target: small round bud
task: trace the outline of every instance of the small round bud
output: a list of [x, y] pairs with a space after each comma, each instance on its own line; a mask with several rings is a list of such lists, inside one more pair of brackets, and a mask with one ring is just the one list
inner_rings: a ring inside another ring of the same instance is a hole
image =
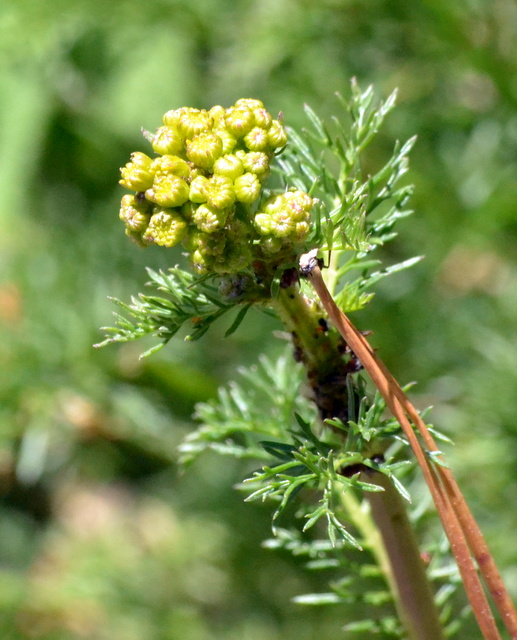
[[185, 111], [185, 107], [180, 109], [176, 109], [167, 111], [163, 116], [162, 120], [163, 120], [164, 125], [176, 128], [181, 114]]
[[183, 140], [178, 131], [175, 127], [167, 126], [163, 126], [158, 128], [155, 135], [153, 136], [152, 143], [153, 150], [157, 153], [162, 154], [178, 154], [183, 148]]
[[244, 142], [248, 148], [252, 151], [260, 151], [265, 150], [269, 143], [268, 133], [265, 129], [258, 127], [253, 127], [249, 133], [244, 137]]
[[285, 146], [287, 142], [287, 134], [284, 127], [283, 127], [278, 120], [273, 120], [273, 121], [268, 131], [268, 139], [270, 148], [275, 149], [281, 148]]
[[135, 152], [131, 154], [131, 161], [124, 166], [121, 170], [122, 179], [118, 182], [123, 186], [134, 191], [144, 191], [152, 185], [153, 180], [153, 176], [150, 169], [152, 161], [147, 155], [141, 152]]
[[127, 194], [122, 197], [119, 215], [120, 219], [124, 221], [127, 229], [135, 233], [142, 233], [146, 229], [149, 222], [151, 210], [151, 206], [145, 199], [141, 201], [133, 195]]
[[172, 247], [179, 243], [184, 237], [187, 231], [187, 224], [178, 212], [157, 208], [155, 208], [146, 231], [142, 236], [143, 242], [153, 243], [167, 247]]
[[181, 178], [172, 174], [158, 174], [155, 178], [154, 184], [151, 188], [146, 190], [145, 194], [147, 199], [163, 207], [179, 207], [187, 201], [189, 196], [189, 185]]
[[231, 154], [227, 154], [217, 159], [213, 166], [213, 173], [219, 175], [235, 180], [238, 177], [244, 173], [244, 169], [242, 161], [235, 155]]
[[233, 181], [229, 178], [217, 175], [213, 175], [207, 182], [206, 191], [207, 200], [210, 205], [218, 209], [224, 209], [232, 206], [237, 198], [233, 186]]
[[214, 127], [219, 125], [220, 121], [224, 123], [224, 118], [226, 111], [223, 106], [218, 105], [214, 105], [208, 112], [212, 119]]
[[298, 190], [287, 192], [270, 198], [264, 203], [263, 211], [256, 214], [254, 220], [255, 227], [260, 235], [289, 239], [292, 242], [300, 242], [304, 240], [309, 230], [310, 212], [315, 201], [307, 194]]
[[264, 236], [272, 234], [273, 225], [273, 221], [272, 216], [262, 212], [257, 214], [254, 219], [254, 223], [255, 227], [259, 234]]
[[288, 208], [292, 219], [296, 222], [308, 222], [310, 218], [310, 212], [315, 202], [313, 198], [303, 191], [297, 190], [295, 191], [290, 191], [282, 194], [283, 206]]
[[152, 161], [151, 168], [151, 172], [156, 176], [160, 174], [172, 174], [187, 180], [190, 175], [191, 170], [189, 164], [181, 158], [175, 155], [164, 155]]
[[218, 135], [211, 133], [204, 133], [197, 136], [187, 143], [187, 157], [196, 165], [204, 169], [211, 169], [216, 160], [223, 154], [223, 144], [221, 139]]
[[242, 154], [241, 161], [244, 169], [249, 172], [256, 174], [260, 179], [264, 179], [269, 173], [269, 168], [270, 164], [269, 157], [266, 153], [258, 151]]
[[190, 184], [189, 199], [194, 203], [205, 203], [207, 199], [208, 178], [200, 175], [195, 178]]
[[256, 99], [248, 98], [241, 98], [236, 101], [234, 107], [246, 107], [252, 110], [257, 109], [264, 108], [264, 104], [260, 100]]
[[269, 128], [273, 120], [271, 115], [263, 106], [254, 108], [253, 109], [253, 113], [255, 121], [256, 126], [266, 129]]
[[206, 110], [190, 109], [185, 109], [180, 115], [178, 119], [177, 126], [179, 132], [185, 139], [190, 140], [200, 134], [207, 132], [212, 128], [213, 122], [212, 118]]
[[231, 153], [237, 144], [237, 138], [228, 131], [227, 129], [218, 127], [218, 128], [213, 130], [213, 133], [216, 133], [221, 140], [223, 145], [222, 154], [223, 156]]
[[234, 136], [237, 138], [242, 138], [251, 130], [254, 125], [254, 119], [253, 112], [247, 106], [240, 106], [238, 107], [232, 107], [226, 111], [225, 120], [226, 129]]
[[307, 221], [295, 222], [295, 241], [298, 242], [305, 240], [308, 235], [310, 226]]
[[241, 202], [248, 204], [250, 204], [256, 200], [260, 194], [261, 185], [259, 180], [255, 174], [248, 172], [238, 177], [234, 182], [234, 188], [237, 199]]
[[200, 204], [193, 214], [192, 220], [199, 230], [209, 234], [213, 233], [223, 227], [229, 214], [229, 209], [218, 209], [208, 204]]

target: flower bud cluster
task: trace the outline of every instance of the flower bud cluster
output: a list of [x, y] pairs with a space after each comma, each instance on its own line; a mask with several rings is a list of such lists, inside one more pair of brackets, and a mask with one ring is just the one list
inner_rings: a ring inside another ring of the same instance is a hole
[[132, 153], [130, 162], [121, 169], [121, 184], [134, 194], [122, 197], [120, 213], [128, 235], [144, 246], [155, 244], [171, 248], [181, 242], [190, 255], [192, 264], [198, 272], [235, 273], [247, 267], [258, 252], [261, 256], [274, 254], [304, 240], [307, 236], [312, 198], [301, 191], [288, 192], [267, 200], [259, 213], [255, 211], [275, 153], [287, 144], [287, 135], [280, 121], [274, 120], [259, 100], [241, 99], [228, 109], [217, 105], [208, 111], [189, 108], [168, 111], [163, 117], [163, 125], [153, 134], [146, 135], [157, 155], [154, 159], [141, 152]]

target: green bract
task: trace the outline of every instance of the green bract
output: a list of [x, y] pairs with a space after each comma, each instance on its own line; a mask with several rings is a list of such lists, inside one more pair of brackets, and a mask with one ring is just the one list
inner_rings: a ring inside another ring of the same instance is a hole
[[193, 267], [198, 273], [223, 275], [243, 271], [256, 261], [271, 272], [290, 255], [295, 256], [301, 252], [309, 231], [309, 219], [314, 200], [301, 190], [268, 197], [264, 190], [264, 182], [269, 175], [274, 155], [287, 143], [287, 134], [281, 122], [273, 119], [260, 100], [242, 99], [227, 109], [217, 105], [208, 111], [189, 108], [168, 111], [163, 117], [163, 123], [154, 134], [146, 134], [157, 157], [152, 158], [141, 152], [132, 153], [130, 162], [121, 169], [121, 184], [135, 194], [122, 197], [120, 216], [126, 226], [126, 233], [141, 246], [156, 244], [170, 248], [181, 242], [188, 253]]

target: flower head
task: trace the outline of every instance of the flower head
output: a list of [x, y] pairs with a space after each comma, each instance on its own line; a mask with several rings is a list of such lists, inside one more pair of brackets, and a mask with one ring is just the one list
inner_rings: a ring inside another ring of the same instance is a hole
[[133, 153], [129, 163], [121, 169], [121, 185], [136, 193], [122, 197], [120, 217], [125, 223], [127, 234], [143, 245], [155, 244], [172, 248], [180, 242], [189, 254], [194, 269], [199, 273], [232, 274], [246, 269], [256, 261], [277, 263], [307, 238], [312, 198], [300, 191], [293, 191], [270, 197], [260, 206], [264, 183], [269, 174], [276, 151], [287, 143], [287, 134], [281, 122], [273, 119], [261, 101], [245, 97], [226, 109], [218, 104], [209, 110], [184, 107], [167, 111], [163, 117], [163, 123], [154, 134], [144, 133], [157, 156], [153, 159], [140, 151]]

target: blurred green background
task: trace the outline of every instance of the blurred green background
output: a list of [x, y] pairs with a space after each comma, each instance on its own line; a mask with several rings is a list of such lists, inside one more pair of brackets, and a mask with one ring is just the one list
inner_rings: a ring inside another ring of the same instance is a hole
[[369, 309], [356, 318], [362, 329], [373, 329], [375, 345], [401, 382], [420, 381], [414, 395], [421, 406], [434, 405], [433, 421], [457, 442], [447, 453], [512, 592], [517, 598], [517, 5], [511, 0], [394, 0], [201, 0], [189, 3], [172, 0], [67, 1], [5, 0], [0, 7], [0, 473], [0, 635], [4, 639], [179, 640], [238, 640], [339, 637], [348, 612], [339, 608], [309, 609], [290, 603], [291, 596], [326, 588], [322, 576], [304, 573], [301, 562], [259, 546], [269, 534], [269, 508], [246, 504], [232, 487], [246, 471], [240, 463], [207, 456], [184, 474], [178, 474], [176, 446], [192, 426], [191, 416], [195, 402], [212, 397], [219, 385], [235, 377], [237, 366], [253, 364], [261, 351], [276, 352], [283, 346], [270, 336], [277, 323], [252, 313], [232, 339], [223, 340], [225, 325], [193, 345], [177, 340], [144, 363], [137, 358], [146, 345], [132, 344], [92, 350], [113, 311], [108, 294], [127, 300], [146, 283], [145, 266], [167, 267], [181, 258], [173, 251], [137, 248], [126, 239], [118, 218], [119, 170], [133, 150], [147, 150], [139, 128], [155, 129], [168, 108], [230, 106], [239, 97], [259, 97], [273, 114], [283, 111], [288, 125], [302, 126], [304, 101], [325, 116], [336, 111], [335, 90], [347, 95], [351, 75], [364, 87], [372, 82], [381, 98], [399, 87], [399, 106], [389, 119], [375, 151], [384, 160], [395, 139], [420, 136], [411, 158], [415, 215], [401, 225], [399, 238], [384, 251], [388, 263], [424, 253], [423, 263], [383, 283]]

